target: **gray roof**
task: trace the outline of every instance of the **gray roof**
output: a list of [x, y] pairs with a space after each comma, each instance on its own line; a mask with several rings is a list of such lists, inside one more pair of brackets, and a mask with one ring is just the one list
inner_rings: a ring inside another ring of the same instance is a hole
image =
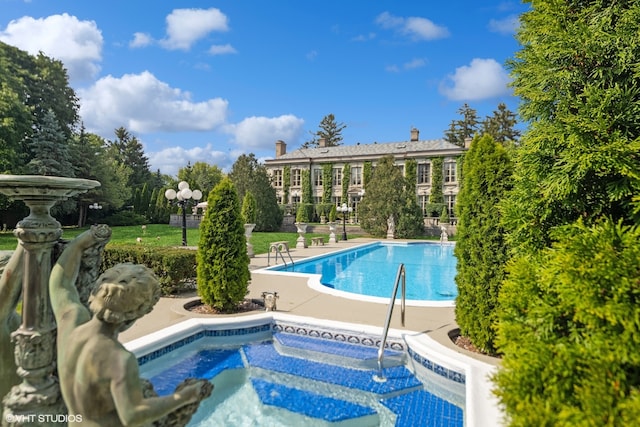
[[465, 149], [442, 139], [435, 140], [406, 141], [387, 143], [362, 144], [354, 145], [343, 145], [337, 146], [305, 149], [300, 148], [271, 160], [265, 160], [266, 163], [285, 161], [308, 159], [318, 160], [332, 158], [365, 157], [380, 157], [391, 154], [397, 155], [402, 154], [409, 155], [430, 152], [441, 152], [441, 154], [462, 152]]

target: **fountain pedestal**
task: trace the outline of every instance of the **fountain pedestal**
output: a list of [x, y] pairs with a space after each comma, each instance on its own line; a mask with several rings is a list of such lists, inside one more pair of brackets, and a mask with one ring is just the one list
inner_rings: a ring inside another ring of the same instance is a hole
[[58, 177], [27, 175], [23, 176], [9, 175], [0, 175], [0, 192], [16, 200], [22, 200], [30, 210], [30, 214], [18, 223], [14, 233], [24, 251], [22, 290], [23, 294], [22, 321], [20, 327], [10, 335], [15, 348], [15, 363], [22, 382], [14, 387], [3, 399], [3, 426], [49, 426], [60, 425], [56, 415], [67, 414], [57, 382], [52, 375], [55, 367], [55, 324], [49, 298], [48, 283], [52, 267], [53, 247], [62, 234], [61, 224], [50, 215], [50, 209], [58, 202], [101, 185], [98, 181]]

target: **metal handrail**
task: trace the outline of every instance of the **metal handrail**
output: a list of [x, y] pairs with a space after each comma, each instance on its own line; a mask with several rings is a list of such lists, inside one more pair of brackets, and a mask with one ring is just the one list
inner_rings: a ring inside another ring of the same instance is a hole
[[402, 277], [401, 303], [401, 323], [404, 328], [405, 322], [405, 308], [406, 286], [406, 273], [404, 265], [401, 263], [398, 269], [392, 294], [388, 309], [380, 345], [377, 356], [378, 375], [374, 376], [374, 380], [381, 382], [386, 381], [386, 378], [384, 377], [382, 364], [387, 337], [394, 306], [397, 295], [398, 285]]
[[[285, 267], [285, 268], [288, 267], [287, 263], [280, 249], [280, 246], [273, 246], [269, 248], [268, 257], [268, 261], [267, 266], [270, 266], [270, 259], [271, 249], [275, 247], [275, 262], [277, 265], [278, 254], [280, 254], [280, 256]], [[291, 262], [291, 264], [293, 267], [294, 263], [287, 246], [287, 253]]]

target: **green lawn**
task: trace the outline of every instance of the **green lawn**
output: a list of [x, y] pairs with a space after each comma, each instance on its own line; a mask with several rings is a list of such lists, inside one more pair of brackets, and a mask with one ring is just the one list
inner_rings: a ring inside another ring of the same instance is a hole
[[[182, 228], [158, 224], [149, 224], [144, 230], [142, 226], [130, 226], [112, 227], [112, 236], [109, 245], [138, 244], [151, 247], [181, 246], [182, 240]], [[268, 252], [269, 244], [276, 241], [288, 241], [291, 248], [295, 247], [295, 243], [298, 236], [297, 233], [285, 233], [279, 232], [259, 233], [253, 232], [251, 240], [256, 254]], [[16, 248], [17, 240], [11, 232], [0, 232], [0, 250], [11, 250]], [[187, 242], [189, 246], [197, 246], [199, 239], [199, 229], [187, 229]], [[62, 238], [70, 240], [88, 228], [64, 228]], [[322, 236], [328, 241], [328, 234], [309, 233], [304, 235], [309, 241], [311, 237]], [[142, 239], [140, 243], [136, 242], [138, 238]]]

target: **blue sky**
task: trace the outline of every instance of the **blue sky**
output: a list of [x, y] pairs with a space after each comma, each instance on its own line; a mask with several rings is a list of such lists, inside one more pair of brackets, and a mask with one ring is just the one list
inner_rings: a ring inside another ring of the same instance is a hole
[[261, 160], [274, 157], [275, 140], [285, 140], [288, 152], [297, 148], [316, 131], [323, 117], [330, 113], [347, 126], [343, 132], [344, 144], [407, 141], [412, 127], [420, 129], [420, 139], [441, 139], [452, 120], [460, 119], [457, 112], [465, 102], [478, 111], [479, 118], [490, 115], [502, 101], [515, 113], [519, 101], [511, 93], [505, 61], [521, 48], [514, 38], [518, 16], [527, 8], [518, 1], [432, 1], [308, 0], [182, 1], [112, 0], [108, 1], [56, 0], [0, 0], [0, 40], [34, 54], [40, 51], [63, 62], [81, 102], [80, 113], [86, 129], [112, 140], [114, 129], [123, 125], [142, 142], [152, 170], [172, 175], [189, 162], [204, 161], [227, 170], [241, 153], [253, 153]]

